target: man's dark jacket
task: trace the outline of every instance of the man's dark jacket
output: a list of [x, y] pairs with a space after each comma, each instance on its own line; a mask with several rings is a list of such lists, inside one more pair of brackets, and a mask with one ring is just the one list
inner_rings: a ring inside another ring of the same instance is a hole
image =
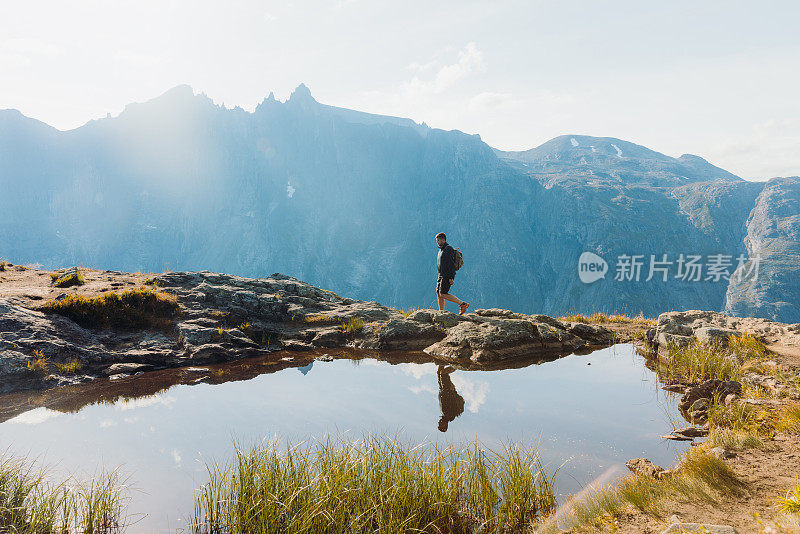
[[455, 264], [455, 250], [448, 243], [444, 243], [440, 248], [437, 259], [437, 268], [440, 276], [445, 279], [448, 280], [454, 279], [456, 273]]

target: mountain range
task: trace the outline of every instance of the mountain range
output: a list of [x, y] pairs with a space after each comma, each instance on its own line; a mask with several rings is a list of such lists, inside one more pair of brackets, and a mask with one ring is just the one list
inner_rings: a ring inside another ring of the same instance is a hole
[[451, 292], [477, 306], [556, 315], [599, 311], [649, 315], [676, 309], [701, 309], [800, 323], [800, 279], [800, 177], [785, 177], [758, 183], [744, 180], [692, 154], [676, 158], [615, 138], [565, 134], [524, 152], [494, 150], [475, 135], [432, 128], [409, 119], [367, 113], [320, 104], [302, 83], [284, 103], [268, 96], [252, 112], [220, 106], [187, 86], [179, 86], [148, 102], [127, 105], [121, 113], [63, 132], [13, 110], [0, 110], [0, 256], [16, 263], [35, 263], [50, 268], [78, 265], [128, 271], [209, 270], [256, 277], [282, 272], [340, 293], [404, 308], [435, 306], [435, 233], [443, 231], [466, 258]]

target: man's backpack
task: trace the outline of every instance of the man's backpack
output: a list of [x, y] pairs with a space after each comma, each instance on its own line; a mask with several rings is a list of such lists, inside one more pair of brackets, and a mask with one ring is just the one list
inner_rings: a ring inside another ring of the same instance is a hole
[[456, 248], [455, 250], [455, 254], [454, 265], [456, 270], [459, 270], [463, 265], [464, 264], [463, 255], [460, 249]]

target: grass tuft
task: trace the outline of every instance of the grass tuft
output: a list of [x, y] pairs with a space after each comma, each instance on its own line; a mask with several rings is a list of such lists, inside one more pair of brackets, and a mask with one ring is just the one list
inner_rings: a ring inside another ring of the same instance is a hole
[[82, 370], [83, 364], [79, 360], [74, 358], [74, 359], [61, 363], [55, 363], [56, 368], [63, 374], [71, 375], [76, 374]]
[[[51, 274], [51, 279], [56, 287], [68, 287], [78, 285], [83, 285], [85, 282], [85, 278], [83, 272], [79, 269], [65, 273], [63, 275], [59, 275], [56, 273]], [[57, 274], [55, 278], [53, 278], [53, 274]]]
[[41, 350], [34, 350], [33, 355], [33, 359], [28, 360], [26, 365], [28, 370], [39, 375], [44, 375], [48, 374], [48, 369], [49, 363], [46, 357]]
[[713, 504], [726, 495], [742, 496], [747, 490], [747, 486], [722, 460], [701, 450], [695, 449], [686, 453], [678, 468], [669, 476], [659, 480], [639, 475], [631, 475], [614, 484], [590, 488], [572, 497], [563, 507], [561, 512], [554, 515], [542, 524], [541, 532], [549, 532], [581, 528], [588, 525], [599, 525], [606, 518], [614, 516], [631, 507], [659, 517], [672, 500], [706, 501]]
[[339, 321], [329, 316], [325, 315], [308, 315], [303, 318], [304, 322], [308, 324], [335, 324]]
[[139, 288], [118, 292], [106, 292], [93, 298], [79, 295], [69, 295], [59, 300], [50, 300], [42, 306], [42, 311], [63, 315], [86, 327], [151, 328], [165, 328], [171, 324], [171, 319], [180, 312], [176, 296], [146, 288]]
[[37, 468], [31, 463], [0, 456], [0, 531], [13, 533], [114, 534], [122, 532], [127, 527], [124, 512], [122, 485], [117, 472], [105, 473], [87, 483], [70, 479], [59, 484], [54, 484], [47, 481], [45, 472]]
[[360, 332], [363, 328], [365, 324], [363, 320], [357, 317], [352, 317], [349, 321], [341, 323], [341, 330], [347, 334], [356, 334]]
[[782, 512], [790, 514], [800, 514], [800, 478], [796, 477], [796, 481], [794, 489], [787, 491], [786, 497], [780, 497], [777, 499], [779, 508]]
[[646, 317], [642, 314], [632, 317], [620, 314], [608, 314], [597, 312], [589, 315], [579, 314], [569, 314], [564, 316], [558, 317], [559, 320], [569, 322], [592, 323], [622, 323], [653, 326], [657, 323], [654, 319]]
[[520, 532], [538, 517], [554, 509], [553, 475], [544, 471], [535, 450], [510, 448], [501, 453], [487, 452], [475, 444], [460, 449], [431, 450], [421, 446], [408, 446], [391, 439], [368, 437], [355, 443], [331, 438], [313, 445], [279, 447], [275, 441], [245, 451], [237, 447], [235, 460], [227, 466], [208, 465], [209, 481], [199, 490], [195, 505], [195, 514], [189, 530], [195, 533], [305, 533], [328, 532], [368, 533], [423, 532], [452, 533], [478, 530], [488, 532]]
[[664, 371], [666, 379], [672, 381], [687, 381], [691, 383], [697, 383], [707, 379], [740, 380], [742, 375], [743, 367], [761, 358], [766, 354], [766, 350], [761, 342], [754, 336], [747, 334], [732, 338], [726, 345], [721, 343], [707, 343], [695, 341], [686, 346], [671, 345], [667, 347], [668, 354]]
[[782, 431], [796, 434], [800, 434], [800, 404], [795, 403], [784, 407], [781, 409], [776, 428]]
[[709, 433], [708, 439], [703, 444], [708, 448], [721, 447], [727, 450], [739, 451], [754, 448], [759, 448], [763, 446], [763, 441], [758, 435], [750, 431], [744, 430], [733, 430], [725, 428], [712, 428]]

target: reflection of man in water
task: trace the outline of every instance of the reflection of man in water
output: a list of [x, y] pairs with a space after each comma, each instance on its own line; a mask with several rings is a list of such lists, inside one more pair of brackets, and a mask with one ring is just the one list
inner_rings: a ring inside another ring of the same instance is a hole
[[437, 370], [437, 374], [439, 387], [439, 402], [442, 415], [439, 421], [438, 426], [439, 431], [446, 432], [450, 423], [463, 412], [465, 403], [463, 398], [459, 395], [449, 376], [455, 369], [449, 366], [444, 366], [440, 365]]

